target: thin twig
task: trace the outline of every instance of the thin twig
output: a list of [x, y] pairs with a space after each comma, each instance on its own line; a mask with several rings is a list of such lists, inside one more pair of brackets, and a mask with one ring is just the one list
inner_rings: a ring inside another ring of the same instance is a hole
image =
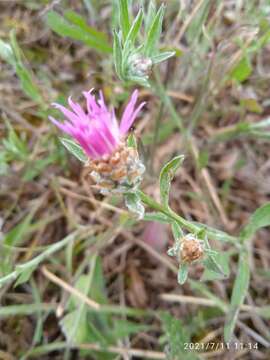
[[101, 305], [91, 299], [75, 288], [70, 285], [66, 282], [52, 273], [44, 266], [42, 266], [41, 271], [45, 277], [46, 277], [51, 281], [78, 298], [92, 308], [96, 309], [94, 310], [99, 310]]
[[[170, 302], [175, 302], [192, 304], [211, 307], [215, 307], [217, 306], [215, 301], [210, 299], [197, 297], [174, 294], [164, 293], [160, 295], [160, 299]], [[243, 304], [240, 308], [242, 311], [251, 312], [259, 312], [260, 308], [261, 307], [247, 305]]]

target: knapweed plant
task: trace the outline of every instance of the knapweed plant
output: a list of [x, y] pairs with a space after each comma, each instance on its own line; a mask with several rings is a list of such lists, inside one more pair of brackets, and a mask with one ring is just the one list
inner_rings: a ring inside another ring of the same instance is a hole
[[[178, 278], [179, 283], [182, 284], [187, 280], [188, 266], [197, 260], [203, 260], [208, 269], [222, 275], [225, 275], [216, 260], [207, 240], [207, 231], [200, 226], [187, 222], [172, 212], [169, 206], [169, 190], [172, 177], [185, 158], [179, 155], [163, 167], [161, 172], [160, 179], [161, 205], [155, 203], [152, 199], [147, 197], [139, 188], [145, 168], [139, 157], [136, 146], [136, 141], [126, 141], [126, 137], [129, 130], [143, 106], [145, 102], [135, 107], [138, 96], [138, 90], [134, 91], [123, 113], [120, 123], [118, 123], [114, 110], [109, 110], [105, 103], [101, 90], [97, 101], [92, 90], [83, 93], [86, 100], [86, 111], [69, 97], [68, 102], [70, 109], [58, 104], [52, 104], [56, 109], [60, 110], [66, 119], [63, 123], [49, 116], [52, 123], [72, 138], [60, 138], [63, 145], [84, 164], [88, 175], [93, 182], [92, 186], [96, 188], [103, 194], [120, 193], [124, 195], [127, 207], [141, 219], [144, 217], [144, 203], [161, 212], [167, 222], [171, 222], [176, 245], [167, 252], [171, 256], [175, 256], [180, 264]], [[182, 225], [194, 232], [185, 235], [181, 229]]]

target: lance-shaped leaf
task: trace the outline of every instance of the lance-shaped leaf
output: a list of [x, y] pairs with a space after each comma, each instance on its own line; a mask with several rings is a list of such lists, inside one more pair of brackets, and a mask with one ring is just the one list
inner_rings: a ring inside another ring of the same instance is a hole
[[141, 8], [137, 15], [135, 19], [132, 24], [132, 25], [129, 31], [127, 36], [126, 41], [128, 41], [132, 44], [133, 44], [136, 38], [141, 27], [143, 16], [143, 11]]
[[241, 238], [245, 240], [246, 239], [251, 238], [257, 230], [263, 227], [270, 226], [270, 203], [266, 203], [266, 204], [257, 209], [251, 216], [249, 222], [244, 228], [241, 233]]
[[152, 23], [156, 13], [156, 3], [152, 0], [150, 0], [148, 6], [147, 11], [144, 17], [145, 31], [146, 34], [148, 34]]
[[84, 164], [87, 160], [87, 157], [80, 146], [77, 143], [70, 139], [64, 138], [60, 138], [61, 143], [62, 143], [69, 152], [82, 162], [84, 162]]
[[156, 48], [157, 42], [160, 37], [162, 29], [162, 25], [164, 14], [165, 8], [163, 4], [162, 4], [157, 13], [150, 26], [150, 27], [145, 47], [144, 51], [146, 56], [150, 56], [155, 52]]
[[140, 197], [136, 192], [129, 192], [125, 194], [125, 203], [128, 209], [133, 213], [137, 215], [138, 220], [143, 219], [145, 210]]
[[10, 34], [10, 44], [4, 42], [0, 39], [0, 58], [4, 59], [7, 62], [12, 65], [16, 73], [19, 78], [22, 89], [26, 95], [36, 102], [40, 103], [42, 102], [42, 98], [38, 88], [33, 78], [33, 75], [27, 68], [24, 64], [22, 58], [22, 51], [19, 46], [16, 39], [15, 31], [13, 29]]
[[166, 60], [175, 55], [175, 51], [163, 51], [165, 52], [161, 52], [151, 57], [151, 59], [153, 63], [153, 64], [157, 64]]
[[[221, 280], [228, 277], [230, 273], [230, 265], [229, 267], [230, 254], [227, 252], [220, 252], [216, 254], [211, 256], [211, 258], [207, 257], [204, 261], [203, 263], [205, 268], [202, 276], [200, 280], [202, 281], [206, 281]], [[214, 260], [214, 264], [213, 264], [211, 260]]]
[[124, 41], [126, 39], [130, 29], [130, 24], [128, 6], [128, 0], [119, 0], [119, 4], [120, 20], [121, 28]]
[[71, 13], [67, 13], [68, 20], [63, 17], [55, 11], [49, 11], [47, 14], [47, 23], [50, 28], [59, 35], [68, 37], [82, 42], [88, 46], [94, 49], [103, 53], [111, 53], [112, 50], [110, 45], [106, 39], [105, 35], [90, 27], [79, 17]]
[[205, 267], [209, 270], [215, 273], [220, 276], [225, 277], [226, 277], [226, 274], [225, 274], [221, 265], [222, 264], [219, 264], [217, 255], [218, 253], [212, 250], [209, 243], [207, 238], [205, 234], [204, 238], [204, 242], [206, 258], [205, 259], [203, 262]]
[[120, 35], [115, 31], [114, 30], [113, 39], [113, 52], [115, 68], [117, 74], [120, 79], [123, 79], [122, 63], [123, 63], [122, 55], [122, 51], [121, 44]]
[[180, 226], [177, 222], [174, 221], [172, 224], [172, 231], [175, 241], [179, 241], [184, 235], [184, 234]]
[[247, 293], [249, 287], [250, 273], [250, 269], [248, 261], [248, 257], [246, 251], [240, 255], [238, 265], [238, 270], [236, 275], [236, 279], [234, 284], [228, 313], [227, 318], [224, 329], [224, 338], [225, 342], [230, 342], [233, 334], [237, 319], [240, 308], [243, 303]]
[[178, 283], [181, 285], [185, 283], [187, 279], [188, 275], [188, 265], [184, 263], [182, 263], [179, 268], [177, 279], [178, 279]]
[[160, 193], [162, 205], [163, 205], [167, 208], [169, 207], [168, 202], [169, 204], [169, 194], [171, 182], [177, 170], [182, 163], [184, 159], [184, 155], [179, 155], [174, 158], [165, 165], [162, 169], [160, 175]]

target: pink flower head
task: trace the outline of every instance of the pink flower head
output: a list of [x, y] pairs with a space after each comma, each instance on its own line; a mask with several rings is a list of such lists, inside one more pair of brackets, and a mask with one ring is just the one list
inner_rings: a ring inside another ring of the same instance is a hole
[[83, 92], [86, 102], [87, 109], [85, 112], [79, 104], [72, 101], [71, 97], [69, 97], [68, 102], [71, 110], [68, 109], [60, 104], [54, 103], [53, 106], [61, 111], [66, 118], [66, 120], [62, 123], [56, 120], [52, 117], [48, 117], [58, 128], [72, 137], [80, 144], [86, 154], [93, 159], [98, 159], [103, 157], [103, 156], [112, 154], [128, 131], [132, 125], [137, 115], [146, 102], [141, 103], [136, 109], [135, 106], [138, 96], [138, 90], [134, 91], [125, 109], [121, 119], [120, 127], [116, 119], [114, 111], [109, 111], [105, 104], [103, 95], [101, 91], [99, 93], [99, 98], [96, 102], [96, 97], [92, 94], [93, 88], [87, 92]]

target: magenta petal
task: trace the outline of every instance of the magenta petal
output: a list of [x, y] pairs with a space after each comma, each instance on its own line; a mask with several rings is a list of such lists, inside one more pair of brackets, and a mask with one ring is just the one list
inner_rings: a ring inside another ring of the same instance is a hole
[[144, 103], [141, 103], [138, 107], [133, 113], [131, 117], [127, 123], [127, 125], [126, 123], [127, 128], [125, 132], [121, 132], [121, 134], [126, 134], [132, 125], [136, 118], [139, 113], [143, 107], [146, 103], [147, 102], [142, 102]]
[[110, 152], [113, 152], [114, 149], [118, 143], [118, 139], [119, 137], [114, 136], [110, 128], [109, 128], [104, 120], [100, 119], [93, 122], [93, 126], [97, 131], [102, 138], [104, 142], [108, 148]]
[[51, 104], [57, 109], [61, 111], [66, 118], [76, 126], [76, 125], [80, 123], [80, 118], [75, 114], [74, 113], [63, 106], [59, 104], [55, 103]]
[[132, 125], [137, 115], [141, 109], [145, 104], [145, 103], [140, 104], [138, 108], [134, 111], [134, 109], [138, 96], [138, 90], [135, 90], [132, 95], [131, 99], [128, 104], [123, 114], [120, 125], [120, 133], [123, 135], [125, 135], [128, 131]]
[[74, 112], [79, 118], [81, 121], [88, 122], [87, 114], [84, 111], [80, 105], [72, 101], [71, 97], [69, 97], [68, 100], [69, 105]]
[[87, 102], [87, 107], [88, 115], [93, 116], [95, 115], [93, 114], [100, 112], [100, 109], [96, 102], [95, 98], [91, 93], [92, 90], [88, 91], [90, 92], [83, 92], [83, 94]]
[[101, 90], [99, 92], [99, 98], [98, 103], [103, 111], [108, 111], [108, 110], [105, 103], [103, 94]]
[[61, 123], [55, 119], [53, 117], [49, 116], [49, 120], [61, 130], [71, 136], [73, 136], [72, 126], [67, 123], [68, 122]]
[[101, 157], [106, 154], [110, 154], [112, 151], [108, 145], [107, 145], [102, 136], [98, 131], [97, 129], [93, 128], [92, 127], [91, 131], [88, 131], [87, 136], [88, 142], [95, 151], [99, 157]]
[[98, 154], [93, 147], [92, 148], [88, 142], [87, 144], [87, 140], [81, 132], [75, 130], [74, 137], [79, 143], [82, 147], [86, 154], [90, 156], [92, 158], [97, 158], [98, 156]]

